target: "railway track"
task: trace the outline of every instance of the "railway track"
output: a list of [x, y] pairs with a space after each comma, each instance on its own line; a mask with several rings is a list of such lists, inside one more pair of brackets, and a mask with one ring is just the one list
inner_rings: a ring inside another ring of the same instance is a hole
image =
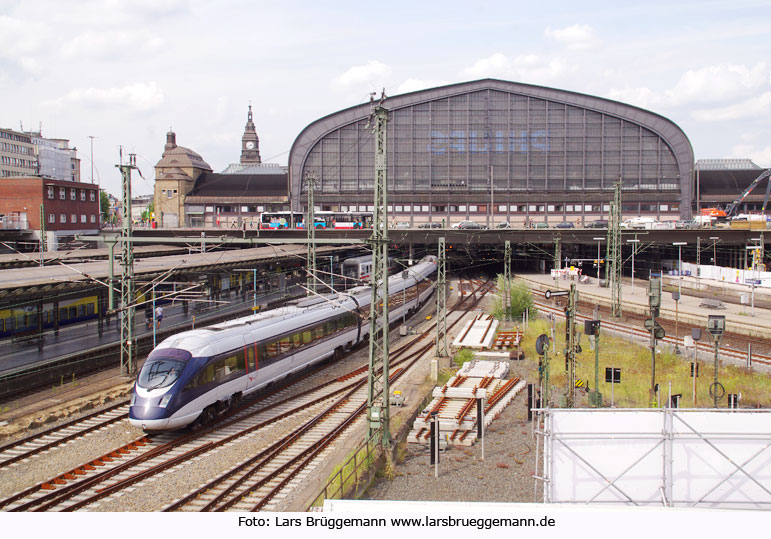
[[[162, 506], [126, 506], [125, 499], [140, 497], [139, 487], [154, 481], [166, 474], [190, 468], [194, 461], [217, 455], [221, 470], [201, 488], [184, 487], [190, 494], [167, 510], [238, 510], [271, 508], [271, 501], [297, 477], [302, 477], [304, 468], [320, 455], [344, 432], [359, 420], [366, 407], [366, 367], [360, 367], [322, 385], [315, 384], [310, 374], [303, 379], [308, 389], [300, 390], [298, 381], [255, 402], [246, 404], [207, 429], [186, 434], [166, 433], [142, 437], [103, 456], [16, 493], [0, 502], [0, 509], [10, 511], [139, 510], [155, 510]], [[424, 353], [434, 345], [430, 341], [416, 351], [411, 349], [429, 334], [428, 330], [391, 353], [392, 379], [400, 376]], [[479, 283], [475, 305], [491, 287]], [[465, 303], [469, 296], [460, 299], [453, 309], [469, 308]], [[238, 454], [248, 454], [250, 458], [242, 458]]]
[[[602, 327], [639, 339], [650, 339], [650, 333], [642, 327], [633, 326], [629, 323], [613, 322], [603, 318]], [[730, 348], [723, 345], [720, 350], [721, 358], [739, 362], [747, 362], [747, 352]], [[534, 300], [535, 305], [539, 310], [564, 318], [564, 311], [560, 308], [542, 301]], [[771, 366], [771, 356], [753, 353], [750, 362]], [[714, 349], [712, 343], [695, 342], [697, 353], [714, 354]], [[676, 338], [668, 334], [661, 342], [673, 346], [683, 346], [682, 337]], [[685, 324], [679, 324], [681, 336], [689, 333], [692, 326]], [[577, 313], [576, 320], [582, 322], [593, 317]], [[675, 324], [670, 321], [664, 327], [673, 329]], [[724, 339], [724, 343], [736, 337], [732, 333], [731, 336]]]
[[87, 435], [124, 419], [128, 418], [128, 401], [127, 399], [101, 410], [93, 412], [85, 416], [68, 421], [45, 430], [0, 446], [0, 469], [20, 462]]

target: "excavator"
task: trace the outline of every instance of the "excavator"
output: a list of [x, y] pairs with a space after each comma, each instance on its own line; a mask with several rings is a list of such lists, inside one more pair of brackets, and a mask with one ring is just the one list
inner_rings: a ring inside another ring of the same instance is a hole
[[[733, 201], [727, 205], [725, 209], [721, 209], [716, 207], [710, 208], [702, 208], [700, 213], [702, 217], [716, 218], [718, 222], [729, 220], [734, 216], [739, 206], [761, 181], [771, 175], [771, 169], [765, 169], [756, 179], [752, 181], [746, 189]], [[771, 179], [767, 186], [764, 199], [760, 213], [765, 213], [771, 191]]]

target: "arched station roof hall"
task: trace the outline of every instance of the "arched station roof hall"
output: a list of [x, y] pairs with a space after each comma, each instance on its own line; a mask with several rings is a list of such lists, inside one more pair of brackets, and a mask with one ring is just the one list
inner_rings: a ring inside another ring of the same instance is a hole
[[[386, 98], [384, 105], [390, 112], [387, 137], [389, 217], [415, 225], [429, 221], [455, 222], [470, 219], [490, 226], [507, 220], [511, 223], [576, 221], [580, 225], [594, 219], [605, 219], [615, 180], [622, 177], [622, 215], [649, 215], [663, 220], [689, 219], [692, 213], [694, 156], [687, 135], [671, 120], [649, 111], [615, 101], [574, 92], [500, 80], [486, 79], [423, 90]], [[297, 211], [303, 207], [305, 189], [302, 180], [309, 171], [316, 176], [315, 202], [324, 209], [362, 211], [371, 207], [374, 176], [374, 138], [367, 124], [371, 109], [369, 102], [333, 113], [308, 125], [295, 140], [289, 155], [291, 197]]]

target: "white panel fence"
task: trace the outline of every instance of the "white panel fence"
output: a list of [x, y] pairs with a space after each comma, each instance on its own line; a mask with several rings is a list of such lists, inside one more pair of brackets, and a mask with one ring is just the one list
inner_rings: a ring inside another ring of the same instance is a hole
[[637, 506], [697, 507], [771, 510], [771, 410], [707, 410], [662, 408], [658, 409], [550, 409], [540, 411], [543, 428], [539, 433], [540, 465], [535, 476], [543, 481], [543, 501], [551, 503], [602, 504]]

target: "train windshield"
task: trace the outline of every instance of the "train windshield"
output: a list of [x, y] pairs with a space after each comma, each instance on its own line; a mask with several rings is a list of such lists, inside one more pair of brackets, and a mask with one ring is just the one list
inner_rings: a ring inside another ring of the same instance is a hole
[[179, 361], [170, 359], [156, 358], [146, 362], [141, 371], [137, 381], [138, 386], [149, 390], [171, 386], [177, 380], [186, 363]]

